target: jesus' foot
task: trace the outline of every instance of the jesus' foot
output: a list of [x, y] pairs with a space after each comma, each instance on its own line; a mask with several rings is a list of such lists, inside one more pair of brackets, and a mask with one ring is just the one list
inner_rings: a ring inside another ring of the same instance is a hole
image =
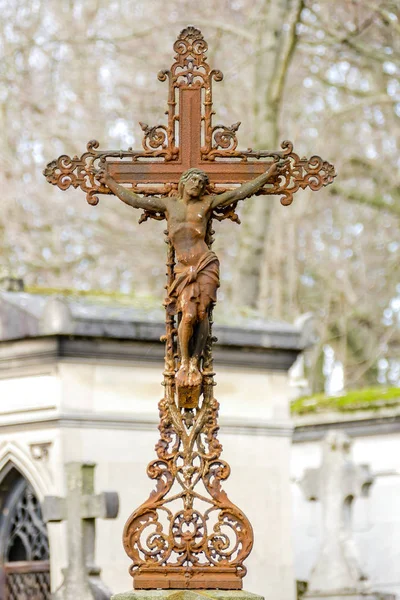
[[202, 381], [202, 376], [198, 368], [197, 364], [197, 360], [191, 359], [190, 358], [190, 362], [182, 362], [181, 366], [176, 374], [176, 382], [179, 387], [196, 387], [201, 385]]
[[189, 359], [189, 373], [200, 373], [198, 365], [199, 362], [197, 356], [194, 356]]

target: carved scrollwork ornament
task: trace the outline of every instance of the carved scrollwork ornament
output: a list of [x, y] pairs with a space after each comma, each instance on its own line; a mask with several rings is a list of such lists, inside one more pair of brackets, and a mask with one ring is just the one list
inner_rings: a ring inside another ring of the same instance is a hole
[[[129, 518], [124, 531], [124, 547], [133, 562], [131, 571], [136, 587], [146, 587], [147, 576], [154, 582], [176, 575], [176, 569], [182, 566], [187, 574], [182, 578], [182, 586], [208, 568], [218, 567], [221, 578], [233, 589], [240, 589], [242, 578], [246, 571], [243, 562], [250, 552], [253, 542], [252, 529], [247, 517], [228, 499], [220, 484], [230, 476], [230, 466], [219, 458], [223, 448], [217, 438], [218, 428], [217, 420], [218, 404], [212, 394], [212, 374], [204, 391], [202, 404], [193, 416], [192, 425], [186, 426], [183, 413], [172, 400], [174, 396], [172, 380], [165, 380], [166, 394], [159, 404], [160, 418], [160, 439], [156, 446], [158, 458], [148, 466], [148, 476], [157, 481], [156, 487], [147, 500]], [[201, 480], [206, 494], [195, 489]], [[209, 507], [203, 512], [195, 507], [199, 503]], [[209, 355], [206, 361], [210, 369], [212, 360]], [[181, 508], [172, 509], [181, 503]], [[207, 345], [211, 351], [211, 342]]]

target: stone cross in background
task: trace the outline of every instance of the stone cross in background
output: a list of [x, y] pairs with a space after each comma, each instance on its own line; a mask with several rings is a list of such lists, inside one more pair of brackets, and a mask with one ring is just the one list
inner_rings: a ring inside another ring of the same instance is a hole
[[111, 593], [100, 580], [100, 569], [95, 566], [94, 556], [95, 546], [95, 518], [113, 519], [117, 517], [119, 508], [119, 500], [117, 492], [104, 492], [98, 495], [94, 495], [94, 464], [85, 464], [72, 462], [66, 464], [67, 484], [67, 493], [66, 498], [50, 496], [45, 497], [43, 505], [43, 515], [46, 522], [54, 522], [67, 521], [68, 561], [68, 566], [64, 573], [64, 581], [54, 595], [55, 600], [107, 600], [111, 597]]
[[304, 493], [308, 500], [318, 500], [322, 503], [323, 521], [322, 545], [315, 565], [310, 577], [306, 596], [316, 598], [322, 597], [327, 598], [339, 597], [344, 595], [355, 597], [367, 594], [369, 583], [359, 564], [356, 547], [352, 538], [351, 521], [351, 507], [353, 500], [360, 496], [366, 496], [374, 480], [367, 465], [356, 465], [351, 458], [351, 439], [345, 434], [338, 431], [329, 431], [323, 443], [323, 459], [320, 467], [306, 470], [300, 484]]

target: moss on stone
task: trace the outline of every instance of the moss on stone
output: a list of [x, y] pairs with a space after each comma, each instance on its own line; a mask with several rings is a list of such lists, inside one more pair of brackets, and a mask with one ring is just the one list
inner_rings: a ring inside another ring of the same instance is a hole
[[335, 411], [346, 412], [365, 410], [378, 410], [384, 408], [394, 407], [400, 405], [400, 388], [375, 387], [373, 388], [366, 388], [350, 391], [341, 395], [328, 397], [324, 394], [317, 394], [296, 399], [291, 404], [291, 410], [292, 414], [297, 415]]
[[151, 309], [160, 307], [160, 299], [150, 295], [144, 296], [113, 291], [108, 292], [103, 290], [79, 290], [67, 288], [39, 287], [37, 286], [25, 286], [25, 293], [49, 296], [55, 295], [73, 299], [83, 298], [89, 302], [94, 302], [97, 304], [118, 304], [124, 306], [129, 306], [135, 308]]

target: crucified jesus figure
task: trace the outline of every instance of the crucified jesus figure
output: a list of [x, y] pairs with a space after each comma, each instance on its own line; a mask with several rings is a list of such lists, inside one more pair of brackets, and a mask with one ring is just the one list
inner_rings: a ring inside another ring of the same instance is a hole
[[214, 209], [224, 207], [253, 195], [282, 169], [284, 165], [275, 160], [266, 172], [234, 189], [220, 194], [207, 194], [206, 190], [209, 180], [205, 172], [195, 168], [187, 170], [180, 178], [177, 195], [165, 198], [140, 196], [119, 184], [103, 169], [97, 171], [96, 178], [110, 189], [118, 198], [131, 207], [164, 214], [168, 224], [168, 238], [176, 252], [175, 279], [167, 291], [167, 309], [170, 313], [181, 315], [178, 330], [181, 364], [176, 376], [177, 386], [195, 387], [201, 385], [200, 361], [207, 340], [209, 329], [209, 306], [216, 301], [216, 293], [219, 286], [219, 262], [215, 253], [209, 249], [205, 241], [208, 223]]

